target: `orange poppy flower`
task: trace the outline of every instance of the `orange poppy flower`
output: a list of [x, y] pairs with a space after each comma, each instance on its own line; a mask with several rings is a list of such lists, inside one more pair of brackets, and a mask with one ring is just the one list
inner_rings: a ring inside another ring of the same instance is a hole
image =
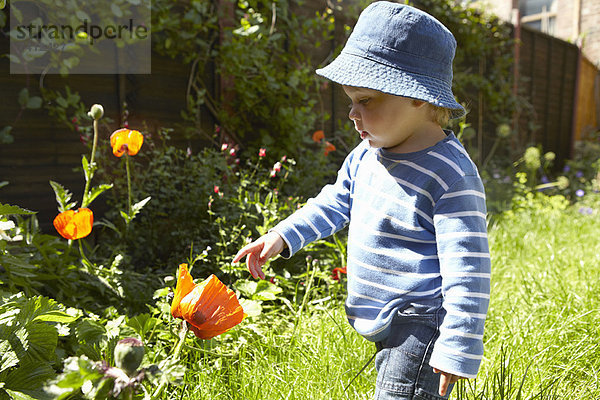
[[332, 279], [338, 281], [340, 280], [341, 276], [341, 274], [347, 274], [347, 269], [345, 266], [341, 268], [339, 267], [337, 267], [332, 270]]
[[54, 218], [53, 224], [60, 235], [66, 239], [75, 240], [85, 237], [91, 233], [93, 222], [93, 214], [91, 210], [87, 208], [79, 208], [77, 211], [71, 210], [64, 211]]
[[124, 128], [114, 131], [110, 138], [111, 147], [112, 147], [114, 156], [121, 157], [126, 151], [131, 156], [136, 155], [139, 151], [143, 143], [143, 135], [138, 131]]
[[328, 141], [327, 140], [326, 145], [324, 152], [325, 157], [326, 156], [331, 152], [336, 150], [336, 148], [333, 144]]
[[209, 339], [225, 332], [241, 322], [246, 316], [234, 292], [226, 287], [214, 274], [199, 284], [194, 283], [186, 264], [179, 264], [177, 283], [174, 297], [171, 307], [171, 314], [176, 318], [181, 318], [188, 322], [190, 328], [198, 338]]
[[312, 136], [312, 140], [315, 142], [320, 142], [325, 137], [324, 135], [324, 131], [322, 130], [318, 130], [314, 132]]

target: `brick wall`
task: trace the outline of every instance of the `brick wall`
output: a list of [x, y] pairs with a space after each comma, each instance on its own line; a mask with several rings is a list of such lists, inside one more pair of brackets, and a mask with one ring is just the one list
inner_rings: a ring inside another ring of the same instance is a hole
[[583, 50], [584, 54], [593, 62], [598, 66], [600, 66], [600, 1], [596, 0], [581, 0], [581, 5], [580, 16], [581, 20], [580, 25], [580, 32], [584, 35]]
[[572, 41], [576, 39], [576, 35], [574, 25], [576, 22], [576, 9], [575, 4], [577, 0], [557, 0], [557, 14], [555, 28], [555, 36], [568, 41]]

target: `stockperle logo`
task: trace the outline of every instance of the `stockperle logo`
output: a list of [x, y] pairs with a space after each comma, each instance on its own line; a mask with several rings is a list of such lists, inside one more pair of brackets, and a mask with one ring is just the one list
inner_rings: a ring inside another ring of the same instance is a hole
[[24, 0], [11, 0], [10, 7], [10, 74], [147, 74], [151, 73], [151, 32], [150, 17], [151, 11], [150, 0], [104, 0], [91, 2], [86, 0], [75, 0], [59, 2], [47, 0], [30, 1]]

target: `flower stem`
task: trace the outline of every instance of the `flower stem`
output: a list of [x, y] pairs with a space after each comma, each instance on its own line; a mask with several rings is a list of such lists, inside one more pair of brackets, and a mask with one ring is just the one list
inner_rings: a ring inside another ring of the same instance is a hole
[[92, 264], [85, 254], [84, 250], [83, 249], [82, 241], [81, 239], [77, 239], [79, 247], [81, 257], [86, 263], [83, 264], [85, 264], [87, 263], [86, 268], [89, 272], [89, 266], [93, 265]]
[[123, 399], [126, 400], [132, 400], [133, 398], [133, 388], [131, 387], [126, 387], [123, 392]]
[[88, 166], [88, 170], [87, 174], [88, 178], [85, 185], [82, 201], [82, 207], [86, 207], [88, 205], [87, 201], [89, 188], [93, 175], [94, 163], [94, 159], [97, 145], [98, 131], [98, 121], [94, 119], [93, 124], [93, 130], [94, 132], [92, 149], [90, 159]]
[[130, 168], [129, 155], [127, 154], [125, 155], [126, 159], [126, 168], [127, 176], [128, 196], [128, 213], [129, 217], [128, 224], [131, 219], [132, 215], [131, 216], [132, 211], [131, 190], [131, 185]]
[[[186, 321], [183, 319], [179, 334], [179, 341], [176, 346], [171, 357], [174, 359], [178, 359], [182, 348], [185, 341], [186, 335], [188, 330]], [[161, 394], [168, 384], [168, 380], [163, 380], [157, 388], [152, 395], [151, 400], [156, 400]]]

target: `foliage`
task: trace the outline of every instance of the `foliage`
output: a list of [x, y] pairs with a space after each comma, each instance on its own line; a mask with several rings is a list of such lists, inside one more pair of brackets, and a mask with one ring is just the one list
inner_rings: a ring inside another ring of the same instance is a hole
[[[514, 41], [510, 24], [502, 21], [496, 16], [490, 15], [468, 3], [451, 0], [411, 0], [414, 5], [433, 15], [451, 31], [456, 38], [457, 46], [453, 69], [454, 74], [453, 91], [459, 101], [463, 102], [468, 112], [466, 119], [470, 126], [472, 134], [465, 143], [470, 154], [478, 165], [486, 167], [493, 156], [502, 168], [508, 165], [514, 156], [510, 151], [512, 146], [506, 146], [508, 139], [515, 141], [510, 127], [512, 115], [517, 108], [524, 109], [525, 99], [514, 95], [512, 77]], [[484, 107], [483, 115], [476, 109], [470, 109], [474, 102]], [[493, 143], [492, 148], [482, 147], [483, 141]], [[462, 131], [462, 127], [457, 126], [462, 121], [456, 121], [453, 127]], [[523, 144], [518, 144], [516, 151], [521, 152]], [[473, 121], [479, 121], [476, 126]]]
[[[162, 130], [158, 136], [146, 137], [146, 147], [137, 157], [142, 165], [137, 164], [132, 185], [132, 190], [136, 198], [153, 197], [144, 209], [144, 213], [134, 220], [125, 234], [120, 234], [119, 230], [106, 231], [100, 240], [114, 241], [116, 247], [122, 242], [126, 247], [132, 263], [140, 270], [148, 266], [178, 265], [182, 260], [183, 255], [189, 255], [190, 264], [197, 262], [203, 273], [230, 274], [240, 278], [241, 268], [231, 265], [231, 258], [248, 238], [263, 234], [280, 218], [284, 217], [296, 209], [299, 199], [294, 197], [283, 198], [279, 195], [295, 162], [285, 157], [272, 166], [267, 164], [265, 157], [254, 155], [243, 166], [233, 148], [216, 151], [207, 148], [193, 155], [170, 145], [168, 130]], [[103, 176], [111, 176], [115, 185], [110, 202], [112, 211], [124, 207], [124, 194], [126, 186], [123, 174], [109, 166], [102, 170]], [[107, 216], [110, 220], [114, 213], [109, 211]]]
[[[250, 0], [232, 2], [231, 12], [226, 1], [220, 10], [207, 3], [193, 2], [186, 4], [172, 0], [162, 0], [153, 5], [156, 51], [192, 64], [189, 89], [187, 93], [187, 109], [182, 114], [185, 122], [181, 131], [185, 137], [194, 137], [199, 133], [216, 146], [226, 143], [254, 152], [265, 145], [272, 152], [303, 160], [299, 176], [315, 176], [314, 182], [299, 182], [295, 176], [291, 178], [296, 184], [289, 187], [292, 195], [313, 194], [324, 181], [333, 177], [342, 156], [325, 157], [312, 142], [311, 135], [315, 129], [321, 129], [329, 117], [323, 113], [323, 100], [319, 94], [320, 82], [314, 73], [315, 61], [307, 49], [327, 43], [331, 40], [335, 21], [329, 8], [315, 14], [305, 13], [292, 1], [267, 2]], [[209, 110], [217, 125], [216, 133], [202, 128], [202, 107]], [[223, 96], [215, 96], [210, 88], [213, 76], [211, 68], [218, 74]], [[349, 132], [342, 130], [333, 134], [332, 140], [340, 149]]]
[[[65, 242], [53, 236], [41, 233], [35, 216], [25, 219], [19, 218], [20, 215], [27, 215], [33, 213], [15, 206], [0, 205], [0, 213], [10, 215], [15, 215], [14, 220], [0, 214], [0, 282], [3, 288], [15, 293], [21, 291], [29, 296], [36, 295], [51, 296], [62, 303], [90, 310], [101, 310], [110, 305], [127, 308], [129, 312], [145, 308], [145, 304], [152, 292], [152, 278], [133, 272], [124, 275], [121, 264], [125, 257], [117, 252], [111, 252], [101, 259], [91, 261], [84, 249], [91, 250], [79, 239], [79, 257], [72, 250], [72, 241]], [[86, 156], [82, 156], [82, 170], [86, 184], [81, 202], [82, 206], [88, 206], [102, 193], [111, 188], [111, 184], [90, 185], [98, 165], [94, 161], [97, 139], [97, 120], [95, 120], [92, 150], [89, 162]], [[50, 181], [50, 185], [55, 193], [59, 212], [64, 212], [76, 207], [77, 203], [70, 192], [59, 183]]]
[[13, 295], [2, 293], [0, 301], [0, 396], [12, 398], [45, 398], [42, 389], [44, 383], [55, 375], [53, 367], [57, 360], [56, 352], [59, 337], [68, 333], [67, 325], [77, 319], [78, 315], [77, 310], [67, 310], [51, 299], [39, 296], [27, 298], [21, 293]]

